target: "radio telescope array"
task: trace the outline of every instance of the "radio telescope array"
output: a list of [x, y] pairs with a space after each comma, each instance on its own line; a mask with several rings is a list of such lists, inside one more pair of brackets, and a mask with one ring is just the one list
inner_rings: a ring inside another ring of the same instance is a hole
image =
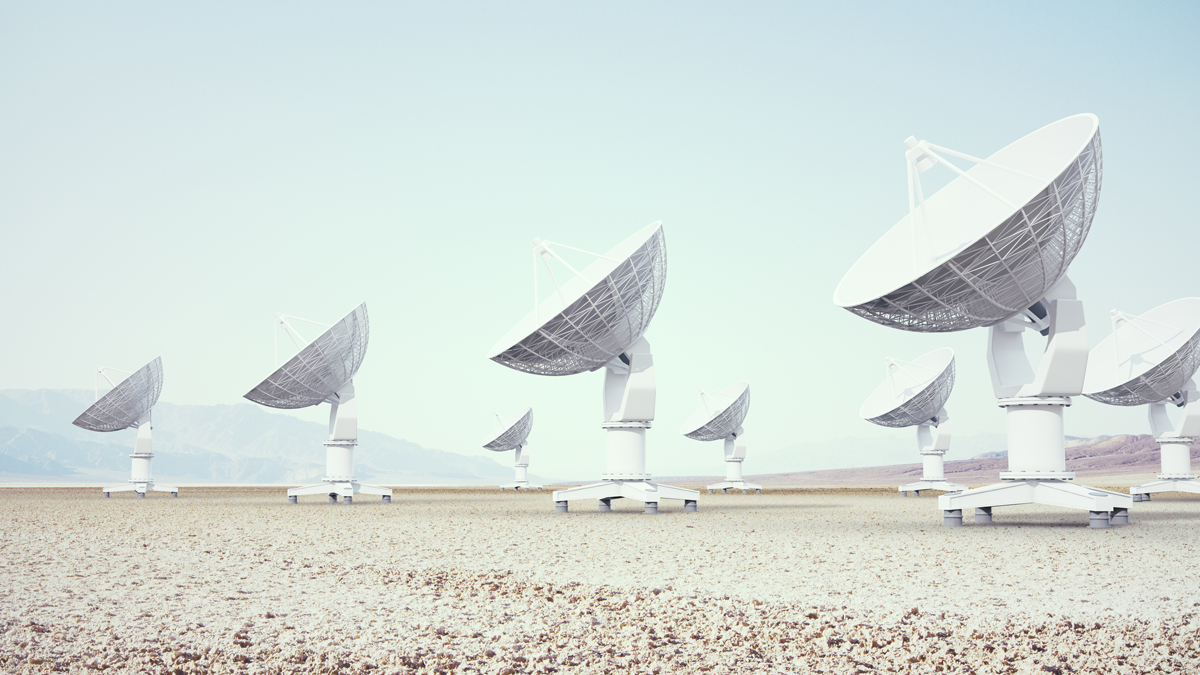
[[[1200, 493], [1200, 485], [1192, 471], [1190, 454], [1191, 446], [1200, 434], [1200, 396], [1194, 376], [1200, 368], [1200, 298], [1192, 297], [1169, 302], [1140, 315], [1113, 311], [1113, 332], [1091, 351], [1083, 395], [1102, 403], [1119, 406], [1147, 405], [1151, 429], [1160, 446], [1161, 471], [1157, 481], [1130, 488], [1134, 501], [1148, 501], [1151, 493], [1174, 491]], [[1183, 408], [1179, 421], [1172, 425], [1167, 410], [1168, 404]]]
[[329, 434], [325, 442], [327, 471], [322, 483], [288, 490], [288, 501], [295, 504], [301, 495], [328, 494], [330, 503], [336, 503], [340, 495], [344, 504], [352, 504], [354, 493], [381, 495], [384, 503], [390, 503], [392, 491], [387, 488], [360, 484], [354, 474], [354, 449], [358, 442], [357, 408], [353, 378], [360, 367], [368, 346], [369, 324], [366, 304], [362, 303], [310, 343], [301, 345], [303, 340], [286, 320], [291, 319], [324, 326], [315, 322], [276, 314], [276, 354], [278, 358], [278, 330], [282, 328], [300, 351], [244, 396], [248, 399], [265, 406], [281, 409], [296, 409], [330, 403]]
[[746, 456], [747, 446], [742, 424], [749, 411], [750, 395], [748, 382], [740, 381], [720, 392], [700, 391], [700, 406], [686, 421], [679, 432], [686, 437], [703, 442], [724, 440], [724, 452], [726, 467], [726, 476], [724, 481], [707, 486], [709, 494], [718, 489], [725, 493], [730, 488], [741, 489], [744, 495], [751, 490], [761, 494], [762, 485], [746, 482], [743, 477], [742, 464]]
[[[973, 508], [987, 523], [995, 506], [1036, 503], [1088, 510], [1092, 527], [1107, 527], [1115, 510], [1119, 519], [1132, 504], [1130, 495], [1075, 485], [1065, 467], [1063, 411], [1083, 390], [1088, 354], [1083, 307], [1066, 272], [1087, 237], [1096, 209], [1102, 178], [1102, 154], [1098, 117], [1082, 113], [1054, 122], [981, 159], [910, 137], [906, 139], [909, 189], [909, 212], [853, 265], [835, 290], [834, 303], [873, 322], [907, 331], [938, 333], [989, 327], [988, 360], [994, 392], [1007, 417], [1009, 471], [1000, 474], [1001, 484], [939, 496], [945, 525], [962, 525], [962, 508]], [[926, 200], [919, 175], [937, 164], [952, 170], [958, 176]], [[1049, 338], [1037, 371], [1025, 355], [1022, 335], [1029, 329]], [[965, 172], [947, 160], [947, 155], [976, 164]]]
[[490, 438], [482, 446], [494, 452], [514, 451], [514, 482], [500, 486], [501, 492], [510, 487], [517, 491], [535, 488], [542, 491], [542, 485], [531, 485], [528, 479], [528, 469], [530, 458], [527, 439], [532, 429], [532, 408], [528, 407], [519, 414], [510, 418], [499, 413], [495, 413], [496, 423]]
[[[151, 432], [151, 412], [161, 393], [163, 381], [162, 358], [157, 358], [115, 385], [105, 371], [126, 372], [98, 365], [96, 373], [96, 401], [74, 420], [72, 424], [91, 431], [112, 432], [134, 427], [138, 429], [132, 461], [132, 473], [129, 484], [103, 488], [103, 497], [108, 498], [112, 492], [135, 491], [137, 498], [144, 498], [147, 491], [170, 492], [173, 498], [178, 496], [178, 487], [155, 484], [151, 474], [152, 447]], [[104, 377], [113, 388], [102, 397], [98, 395], [98, 377]]]
[[944, 455], [949, 450], [951, 437], [948, 414], [945, 405], [953, 390], [955, 375], [954, 352], [948, 348], [941, 348], [925, 354], [911, 363], [890, 358], [886, 358], [887, 377], [863, 404], [859, 414], [868, 421], [881, 426], [897, 428], [916, 426], [918, 446], [922, 458], [923, 468], [921, 481], [899, 486], [899, 491], [906, 495], [910, 490], [918, 495], [923, 490], [935, 490], [955, 492], [966, 490], [966, 486], [947, 482], [944, 475]]
[[[666, 248], [661, 222], [654, 222], [602, 255], [534, 238], [534, 309], [495, 344], [487, 358], [507, 367], [536, 375], [566, 376], [605, 368], [602, 427], [607, 433], [607, 471], [598, 483], [553, 492], [557, 512], [567, 513], [569, 499], [598, 499], [601, 512], [611, 510], [611, 499], [629, 498], [644, 502], [646, 513], [656, 513], [660, 499], [684, 499], [685, 511], [695, 511], [698, 491], [657, 484], [645, 469], [645, 433], [654, 419], [656, 390], [653, 359], [645, 333], [660, 302], [666, 277]], [[555, 252], [556, 248], [576, 251], [597, 259], [580, 272]], [[544, 300], [539, 300], [538, 263], [544, 265], [556, 289]], [[572, 277], [560, 286], [548, 263], [553, 258], [572, 272]]]

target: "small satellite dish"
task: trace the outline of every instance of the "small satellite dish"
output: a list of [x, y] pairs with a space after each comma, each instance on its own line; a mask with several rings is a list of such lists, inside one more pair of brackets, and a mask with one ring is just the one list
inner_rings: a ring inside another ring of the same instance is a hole
[[[276, 363], [278, 363], [278, 333], [282, 328], [299, 352], [246, 394], [245, 398], [268, 407], [283, 409], [295, 409], [314, 406], [327, 402], [331, 404], [328, 440], [324, 444], [327, 449], [327, 473], [322, 483], [288, 490], [288, 503], [297, 503], [299, 495], [328, 494], [330, 503], [336, 503], [340, 495], [344, 504], [352, 504], [354, 493], [381, 495], [384, 503], [390, 503], [392, 491], [387, 488], [360, 484], [354, 473], [354, 449], [358, 443], [357, 408], [353, 379], [365, 356], [369, 338], [369, 321], [365, 301], [332, 326], [281, 314], [276, 314]], [[305, 343], [288, 319], [323, 326], [326, 330], [310, 343]]]
[[[1086, 397], [1109, 405], [1124, 406], [1147, 405], [1151, 429], [1160, 446], [1161, 471], [1157, 481], [1131, 488], [1134, 501], [1148, 501], [1150, 493], [1174, 491], [1200, 493], [1200, 485], [1192, 471], [1190, 452], [1192, 444], [1200, 434], [1200, 397], [1194, 377], [1200, 367], [1200, 298], [1192, 297], [1169, 302], [1140, 315], [1112, 311], [1113, 332], [1096, 346], [1090, 354], [1084, 389]], [[1168, 404], [1183, 408], [1178, 423], [1172, 424], [1167, 412]]]
[[947, 482], [944, 475], [944, 456], [950, 447], [951, 435], [945, 405], [951, 395], [955, 378], [955, 365], [953, 349], [941, 348], [925, 354], [910, 363], [891, 358], [886, 358], [887, 376], [884, 382], [874, 390], [860, 410], [860, 415], [868, 421], [881, 426], [896, 428], [916, 426], [918, 446], [923, 462], [922, 480], [915, 483], [899, 486], [899, 491], [906, 495], [910, 490], [918, 495], [923, 490], [938, 490], [946, 492], [966, 491], [966, 486]]
[[528, 479], [528, 469], [530, 458], [527, 439], [532, 429], [532, 407], [527, 407], [515, 416], [511, 417], [497, 413], [495, 427], [483, 447], [494, 452], [514, 451], [515, 478], [513, 482], [500, 487], [501, 492], [510, 487], [517, 491], [523, 489], [527, 491], [534, 487], [541, 491], [542, 485], [531, 485]]
[[[519, 371], [546, 376], [570, 375], [605, 368], [603, 428], [607, 431], [608, 469], [599, 483], [553, 492], [557, 512], [567, 513], [569, 499], [598, 498], [601, 511], [611, 510], [611, 499], [630, 498], [645, 502], [645, 513], [656, 513], [660, 499], [683, 499], [686, 511], [695, 511], [697, 491], [656, 484], [645, 470], [645, 432], [653, 421], [656, 389], [650, 345], [643, 336], [660, 303], [666, 278], [666, 247], [661, 222], [656, 222], [640, 230], [603, 255], [534, 238], [534, 309], [489, 350], [488, 359]], [[580, 272], [559, 256], [555, 249], [572, 250], [597, 259]], [[556, 289], [546, 300], [539, 300], [538, 265], [544, 265]], [[571, 278], [560, 285], [548, 263], [555, 259], [573, 273]]]
[[[91, 431], [112, 432], [134, 427], [138, 429], [132, 461], [132, 474], [129, 484], [103, 488], [102, 494], [106, 499], [112, 492], [135, 491], [137, 498], [144, 498], [147, 491], [170, 492], [174, 498], [178, 496], [178, 487], [155, 484], [151, 474], [152, 447], [151, 430], [151, 412], [161, 393], [163, 382], [162, 358], [157, 358], [140, 369], [131, 373], [98, 365], [95, 375], [96, 385], [96, 402], [73, 421], [74, 425]], [[115, 385], [105, 371], [125, 372], [128, 376]], [[103, 396], [99, 395], [99, 377], [104, 377], [112, 389]]]
[[[833, 298], [835, 304], [876, 323], [907, 331], [937, 333], [989, 327], [989, 370], [999, 405], [1007, 410], [1009, 436], [1008, 471], [1000, 474], [1001, 484], [939, 496], [945, 525], [962, 525], [962, 508], [976, 508], [976, 522], [990, 522], [993, 506], [1039, 503], [1089, 510], [1092, 525], [1126, 517], [1130, 496], [1076, 485], [1065, 464], [1062, 412], [1082, 390], [1088, 350], [1083, 307], [1067, 274], [1090, 230], [1098, 202], [1102, 176], [1102, 152], [1098, 117], [1083, 113], [1051, 123], [983, 159], [910, 137], [905, 141], [909, 191], [908, 214], [861, 257], [840, 281]], [[1029, 328], [1050, 339], [1036, 372], [1026, 357], [1021, 335]], [[940, 164], [957, 177], [926, 200], [920, 174]], [[966, 171], [949, 161], [950, 156], [975, 164]]]
[[724, 481], [707, 486], [710, 495], [716, 488], [726, 493], [730, 488], [741, 489], [744, 495], [751, 490], [761, 494], [762, 485], [744, 481], [742, 467], [746, 454], [747, 446], [742, 424], [749, 411], [750, 397], [748, 381], [740, 381], [719, 392], [700, 390], [700, 405], [681, 428], [680, 433], [686, 437], [703, 442], [724, 440], [724, 451], [726, 466], [726, 476]]

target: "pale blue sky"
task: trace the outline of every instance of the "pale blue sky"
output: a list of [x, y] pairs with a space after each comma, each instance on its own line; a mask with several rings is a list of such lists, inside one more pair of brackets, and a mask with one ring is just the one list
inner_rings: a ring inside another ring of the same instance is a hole
[[[530, 239], [538, 236], [601, 252], [652, 220], [664, 220], [670, 267], [665, 297], [650, 332], [659, 378], [659, 418], [649, 437], [652, 471], [720, 471], [719, 447], [686, 440], [676, 430], [696, 405], [696, 390], [749, 379], [752, 387], [751, 455], [808, 440], [911, 433], [873, 427], [856, 416], [861, 402], [882, 378], [885, 355], [908, 359], [942, 345], [957, 349], [959, 384], [950, 405], [958, 433], [1004, 430], [988, 384], [982, 330], [950, 335], [909, 334], [870, 324], [831, 304], [841, 274], [907, 210], [902, 140], [911, 135], [982, 156], [1043, 125], [1078, 111], [1099, 115], [1106, 153], [1103, 192], [1091, 236], [1071, 271], [1088, 311], [1092, 344], [1110, 332], [1109, 309], [1137, 312], [1200, 291], [1196, 273], [1197, 111], [1200, 107], [1200, 12], [1194, 3], [447, 3], [410, 4], [192, 3], [0, 3], [0, 217], [4, 246], [0, 388], [90, 388], [94, 363], [132, 369], [161, 354], [167, 373], [163, 399], [177, 403], [232, 403], [272, 369], [271, 319], [276, 310], [329, 323], [366, 299], [372, 319], [371, 348], [357, 380], [362, 425], [437, 448], [478, 453], [494, 412], [535, 406], [535, 473], [589, 477], [603, 468], [599, 373], [548, 379], [511, 371], [484, 359], [488, 348], [530, 308]], [[1067, 414], [1070, 434], [1147, 432], [1143, 410], [1114, 410], [1082, 399]]]

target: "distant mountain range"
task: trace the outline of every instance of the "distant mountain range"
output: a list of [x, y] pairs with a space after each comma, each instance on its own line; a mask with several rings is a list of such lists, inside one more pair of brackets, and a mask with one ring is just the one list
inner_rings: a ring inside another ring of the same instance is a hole
[[[300, 484], [318, 482], [325, 472], [325, 449], [322, 444], [328, 432], [326, 426], [271, 412], [254, 405], [177, 405], [161, 402], [153, 410], [154, 478], [161, 483], [275, 483]], [[129, 476], [135, 430], [98, 434], [74, 426], [70, 423], [94, 401], [93, 392], [82, 390], [0, 390], [0, 481], [125, 482]], [[466, 484], [510, 481], [514, 470], [489, 458], [428, 449], [408, 441], [372, 431], [360, 430], [355, 469], [360, 480], [386, 484]]]

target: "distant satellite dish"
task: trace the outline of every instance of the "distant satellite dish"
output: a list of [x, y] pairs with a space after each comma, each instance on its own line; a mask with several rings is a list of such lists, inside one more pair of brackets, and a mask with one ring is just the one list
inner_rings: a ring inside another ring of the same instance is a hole
[[918, 495], [924, 490], [955, 492], [966, 490], [967, 486], [946, 482], [944, 474], [944, 456], [950, 445], [951, 437], [945, 405], [953, 389], [955, 377], [954, 352], [949, 348], [942, 348], [927, 353], [909, 363], [890, 358], [886, 359], [887, 379], [875, 389], [860, 410], [860, 415], [868, 421], [881, 426], [896, 428], [916, 426], [918, 433], [918, 446], [923, 462], [923, 479], [915, 483], [899, 486], [899, 491], [906, 495], [910, 490]]
[[[1169, 302], [1138, 316], [1113, 310], [1113, 332], [1096, 346], [1090, 354], [1084, 395], [1102, 403], [1119, 406], [1147, 405], [1152, 432], [1160, 445], [1161, 472], [1157, 481], [1130, 488], [1134, 501], [1147, 501], [1151, 493], [1172, 491], [1200, 493], [1200, 485], [1192, 471], [1190, 453], [1192, 445], [1200, 434], [1200, 397], [1194, 377], [1200, 368], [1200, 298], [1192, 297]], [[1168, 403], [1184, 409], [1177, 424], [1172, 424], [1167, 413]]]
[[[327, 494], [331, 503], [336, 503], [340, 495], [344, 504], [352, 504], [354, 493], [381, 495], [384, 503], [390, 503], [392, 492], [389, 488], [360, 484], [354, 473], [354, 449], [358, 443], [357, 408], [353, 379], [365, 357], [369, 336], [369, 322], [365, 301], [332, 326], [280, 314], [276, 315], [276, 361], [278, 361], [278, 331], [282, 328], [298, 349], [298, 353], [245, 395], [247, 399], [272, 408], [295, 409], [330, 403], [331, 411], [328, 440], [324, 444], [327, 449], [327, 473], [322, 483], [288, 490], [288, 503], [296, 503], [301, 495]], [[310, 343], [306, 343], [289, 323], [288, 319], [319, 325], [327, 329]]]
[[[115, 385], [105, 371], [127, 372], [98, 365], [96, 372], [96, 402], [73, 421], [74, 425], [88, 430], [100, 432], [112, 432], [134, 427], [138, 430], [132, 462], [132, 475], [129, 484], [103, 488], [102, 495], [107, 498], [112, 492], [135, 491], [137, 498], [144, 498], [147, 491], [170, 492], [174, 498], [178, 496], [178, 487], [155, 484], [152, 478], [150, 465], [153, 457], [151, 434], [151, 410], [158, 400], [162, 390], [163, 374], [161, 358], [156, 358]], [[102, 376], [113, 388], [103, 396], [99, 396], [98, 380]]]
[[680, 433], [686, 437], [703, 442], [724, 440], [724, 451], [726, 466], [726, 476], [724, 481], [707, 486], [710, 495], [716, 488], [726, 493], [730, 488], [741, 489], [744, 495], [751, 490], [761, 494], [762, 485], [744, 481], [742, 467], [746, 454], [747, 446], [742, 424], [749, 411], [750, 397], [748, 381], [740, 381], [719, 392], [700, 391], [700, 405], [682, 426]]
[[515, 477], [513, 482], [500, 487], [501, 492], [510, 487], [517, 491], [523, 489], [527, 491], [534, 487], [541, 491], [542, 485], [531, 485], [528, 479], [528, 470], [530, 455], [528, 450], [527, 439], [532, 429], [532, 407], [527, 407], [513, 418], [496, 413], [496, 425], [488, 440], [483, 444], [483, 448], [496, 452], [514, 451], [514, 461]]
[[[1062, 411], [1082, 390], [1088, 355], [1083, 308], [1066, 273], [1090, 231], [1101, 187], [1102, 154], [1098, 117], [1083, 113], [1049, 124], [983, 159], [910, 137], [905, 140], [909, 190], [909, 214], [892, 228], [855, 263], [836, 288], [834, 303], [875, 323], [914, 332], [948, 332], [989, 326], [989, 368], [999, 405], [1007, 410], [1009, 435], [1008, 470], [999, 476], [1005, 483], [939, 496], [945, 525], [962, 525], [962, 508], [976, 508], [976, 522], [990, 522], [993, 506], [1039, 503], [1089, 510], [1093, 527], [1123, 521], [1132, 502], [1128, 495], [1071, 484], [1074, 474], [1066, 471]], [[958, 176], [926, 200], [919, 174], [940, 163]], [[1027, 328], [1051, 338], [1036, 372], [1026, 356], [1021, 336]], [[976, 164], [966, 171], [945, 158], [950, 156]]]
[[[540, 239], [534, 239], [534, 310], [497, 342], [487, 357], [509, 368], [538, 375], [570, 375], [605, 368], [604, 419], [608, 445], [608, 471], [599, 483], [554, 492], [557, 512], [567, 513], [569, 499], [596, 498], [602, 511], [610, 511], [612, 499], [630, 498], [645, 502], [645, 513], [656, 513], [660, 499], [683, 499], [686, 511], [695, 511], [697, 491], [656, 484], [645, 470], [645, 431], [653, 420], [656, 388], [650, 346], [643, 336], [661, 300], [666, 277], [666, 248], [660, 221], [640, 230], [602, 256]], [[572, 250], [598, 259], [580, 272], [562, 259], [554, 249]], [[557, 290], [546, 300], [540, 300], [537, 277], [538, 263], [546, 267]], [[553, 258], [571, 271], [572, 277], [560, 286], [549, 265]]]

